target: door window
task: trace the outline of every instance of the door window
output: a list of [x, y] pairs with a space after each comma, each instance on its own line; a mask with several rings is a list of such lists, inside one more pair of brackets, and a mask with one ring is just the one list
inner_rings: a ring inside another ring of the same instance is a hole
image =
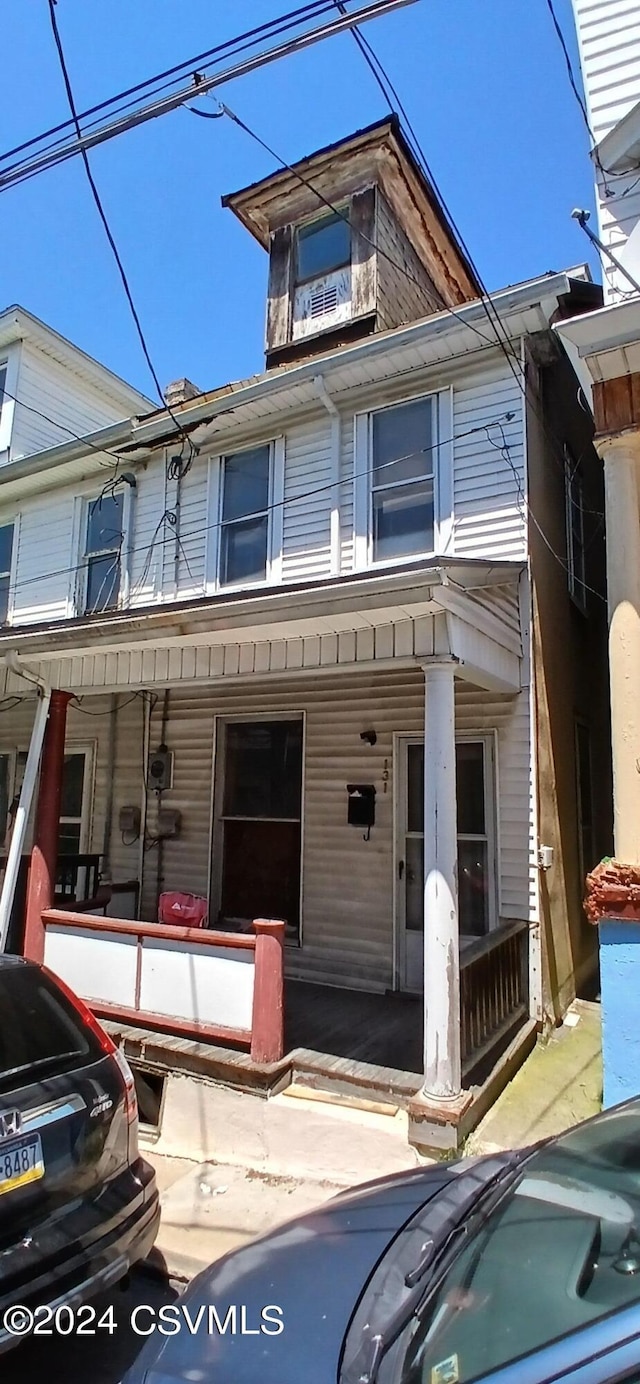
[[86, 756], [84, 752], [65, 753], [63, 771], [59, 843], [60, 854], [78, 854], [82, 850], [84, 785], [86, 768]]
[[[459, 926], [461, 935], [480, 936], [487, 932], [491, 923], [492, 874], [494, 863], [490, 858], [491, 781], [487, 769], [487, 747], [484, 740], [461, 740], [456, 743], [456, 777], [458, 849]], [[424, 899], [424, 747], [422, 743], [409, 743], [407, 747], [406, 786], [406, 828], [404, 846], [405, 927], [409, 931], [421, 931], [423, 927]]]
[[303, 721], [299, 718], [294, 720], [270, 720], [227, 723], [224, 735], [224, 780], [219, 838], [222, 848], [220, 903], [220, 923], [224, 926], [249, 925], [255, 917], [281, 918], [286, 924], [286, 935], [289, 941], [299, 941]]

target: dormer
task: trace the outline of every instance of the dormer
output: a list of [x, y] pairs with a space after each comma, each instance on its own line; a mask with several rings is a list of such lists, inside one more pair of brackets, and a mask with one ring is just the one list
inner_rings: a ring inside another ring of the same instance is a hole
[[478, 297], [480, 290], [474, 272], [453, 234], [438, 197], [411, 152], [395, 115], [223, 199], [223, 205], [229, 207], [270, 255], [266, 335], [267, 367], [317, 354], [342, 343], [404, 324]]

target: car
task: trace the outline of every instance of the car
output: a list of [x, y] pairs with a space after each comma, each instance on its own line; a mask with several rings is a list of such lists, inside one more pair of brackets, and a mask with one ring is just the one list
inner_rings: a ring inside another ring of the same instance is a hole
[[124, 1057], [84, 1003], [45, 967], [19, 957], [1, 955], [0, 960], [0, 1352], [9, 1349], [40, 1320], [56, 1323], [56, 1312], [63, 1307], [67, 1314], [127, 1274], [132, 1265], [146, 1257], [156, 1239], [160, 1213], [154, 1170], [139, 1156], [137, 1103], [133, 1075]]
[[637, 1384], [640, 1379], [640, 1099], [614, 1108], [556, 1138], [526, 1149], [409, 1170], [339, 1195], [316, 1210], [225, 1256], [194, 1278], [178, 1303], [165, 1310], [164, 1320], [145, 1321], [146, 1343], [122, 1384], [406, 1384], [544, 1384], [560, 1380], [578, 1384]]

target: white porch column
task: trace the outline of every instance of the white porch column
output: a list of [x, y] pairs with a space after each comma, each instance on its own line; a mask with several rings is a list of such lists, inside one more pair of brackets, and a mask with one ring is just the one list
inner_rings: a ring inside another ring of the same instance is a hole
[[424, 1082], [422, 1097], [430, 1103], [456, 1101], [461, 1091], [459, 931], [458, 916], [456, 779], [455, 765], [454, 658], [425, 662], [424, 805]]
[[640, 516], [638, 486], [638, 460], [640, 456], [640, 438], [628, 433], [596, 443], [604, 461], [607, 529], [607, 569], [614, 803], [614, 837], [616, 858], [630, 864], [640, 864]]

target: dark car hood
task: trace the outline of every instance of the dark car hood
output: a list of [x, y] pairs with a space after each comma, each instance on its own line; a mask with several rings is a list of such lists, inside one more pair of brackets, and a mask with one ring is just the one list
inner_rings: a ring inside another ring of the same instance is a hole
[[[332, 1199], [316, 1211], [293, 1221], [221, 1259], [193, 1280], [178, 1304], [187, 1307], [193, 1321], [200, 1306], [215, 1306], [221, 1322], [232, 1305], [237, 1309], [236, 1334], [208, 1334], [205, 1320], [194, 1336], [184, 1326], [175, 1336], [151, 1338], [122, 1384], [251, 1384], [336, 1384], [341, 1347], [357, 1301], [382, 1254], [407, 1221], [452, 1179], [459, 1166], [412, 1170]], [[259, 1332], [262, 1309], [272, 1304], [282, 1309], [283, 1332], [277, 1336]], [[243, 1307], [245, 1326], [258, 1334], [241, 1334]]]

